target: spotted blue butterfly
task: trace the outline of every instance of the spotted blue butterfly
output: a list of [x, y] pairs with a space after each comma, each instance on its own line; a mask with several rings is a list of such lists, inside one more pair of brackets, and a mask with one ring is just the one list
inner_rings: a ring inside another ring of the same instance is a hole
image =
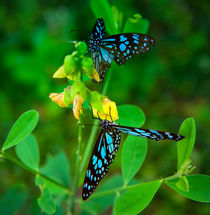
[[178, 141], [184, 138], [184, 136], [168, 132], [159, 131], [150, 129], [137, 128], [131, 127], [121, 126], [113, 122], [106, 120], [101, 120], [100, 123], [101, 131], [94, 148], [91, 158], [89, 162], [84, 181], [82, 195], [83, 200], [87, 200], [92, 193], [93, 193], [100, 181], [107, 173], [110, 165], [113, 161], [115, 157], [115, 153], [117, 152], [120, 144], [121, 138], [121, 132], [131, 135], [135, 136], [144, 137], [158, 141], [161, 140], [165, 140], [165, 139]]
[[90, 38], [88, 46], [89, 46], [89, 50], [92, 54], [92, 58], [96, 69], [100, 77], [100, 82], [103, 82], [105, 73], [105, 71], [109, 68], [113, 58], [118, 65], [125, 64], [128, 60], [136, 55], [150, 51], [150, 45], [155, 46], [155, 40], [150, 36], [138, 33], [126, 33], [113, 35], [106, 37], [105, 34], [105, 27], [103, 19], [97, 19], [94, 28], [90, 34]]

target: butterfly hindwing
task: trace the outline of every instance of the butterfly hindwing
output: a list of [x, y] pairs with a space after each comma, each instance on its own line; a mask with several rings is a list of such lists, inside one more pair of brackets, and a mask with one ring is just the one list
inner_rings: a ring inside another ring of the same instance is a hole
[[137, 136], [144, 137], [155, 140], [156, 141], [168, 139], [169, 140], [173, 140], [178, 141], [184, 138], [182, 135], [180, 135], [168, 132], [159, 131], [151, 129], [147, 129], [139, 128], [129, 127], [117, 125], [114, 125], [115, 128], [124, 133], [126, 133], [133, 136]]
[[87, 169], [83, 186], [82, 198], [85, 200], [93, 193], [96, 187], [99, 183], [100, 181], [106, 174], [108, 172], [109, 166], [113, 161], [115, 156], [115, 152], [118, 150], [120, 141], [120, 132], [116, 130], [116, 132], [112, 132], [108, 133], [101, 131], [96, 143]]
[[[109, 68], [112, 61], [114, 57], [114, 55], [112, 55], [106, 50], [102, 48], [101, 47], [99, 52], [94, 52], [92, 53], [92, 57], [95, 67], [95, 68], [98, 73], [100, 78], [99, 82], [103, 82], [105, 73], [105, 71]], [[93, 81], [95, 81], [94, 79]]]

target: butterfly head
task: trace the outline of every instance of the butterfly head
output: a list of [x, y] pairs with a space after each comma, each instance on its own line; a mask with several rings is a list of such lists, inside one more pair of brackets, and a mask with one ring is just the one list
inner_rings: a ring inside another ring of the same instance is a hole
[[115, 123], [105, 119], [106, 120], [101, 120], [99, 126], [100, 124], [101, 129], [107, 132], [111, 130], [111, 125], [114, 124], [115, 124]]

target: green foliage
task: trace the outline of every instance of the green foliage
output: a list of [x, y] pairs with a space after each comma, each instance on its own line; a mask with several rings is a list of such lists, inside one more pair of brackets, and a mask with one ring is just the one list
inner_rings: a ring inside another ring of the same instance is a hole
[[9, 188], [6, 192], [1, 195], [0, 200], [0, 214], [11, 215], [15, 214], [20, 208], [24, 206], [25, 201], [27, 197], [27, 194], [25, 188], [19, 185], [18, 186], [14, 186]]
[[107, 32], [111, 34], [113, 34], [117, 33], [116, 30], [115, 25], [113, 19], [112, 11], [111, 7], [108, 2], [107, 0], [103, 0], [99, 1], [95, 0], [91, 0], [90, 3], [91, 8], [95, 16], [95, 17], [99, 18], [103, 18], [105, 23], [106, 23]]
[[114, 206], [114, 214], [119, 215], [117, 214], [128, 215], [126, 214], [134, 215], [140, 213], [151, 201], [158, 190], [162, 182], [162, 180], [158, 180], [152, 182], [144, 183], [137, 185], [135, 185], [130, 188], [123, 194], [117, 198], [115, 203]]
[[41, 173], [46, 176], [64, 185], [69, 186], [70, 180], [70, 168], [68, 160], [64, 152], [60, 152], [54, 156], [48, 155], [46, 163], [40, 168], [40, 173]]
[[126, 23], [125, 24], [123, 32], [127, 33], [134, 32], [145, 34], [147, 33], [149, 26], [149, 21], [147, 19], [143, 19], [141, 15], [140, 14], [136, 14], [131, 18], [127, 19]]
[[38, 198], [38, 203], [40, 207], [45, 213], [50, 214], [54, 214], [56, 210], [55, 202], [54, 201], [48, 189], [49, 188], [43, 188], [42, 193], [39, 199]]
[[16, 151], [17, 155], [22, 162], [28, 167], [36, 171], [40, 170], [39, 169], [39, 161], [40, 157], [39, 152], [38, 145], [35, 138], [31, 133], [30, 135], [29, 135], [17, 145], [16, 146]]
[[17, 144], [21, 141], [28, 135], [32, 132], [36, 125], [38, 121], [39, 116], [37, 112], [33, 110], [26, 112], [20, 116], [11, 129], [7, 138], [3, 145], [2, 149], [3, 151]]
[[203, 202], [210, 202], [210, 176], [204, 175], [193, 175], [189, 176], [186, 176], [186, 178], [189, 184], [189, 191], [187, 191], [180, 189], [179, 185], [177, 188], [177, 183], [178, 179], [174, 179], [172, 180], [166, 181], [166, 184], [174, 190], [185, 197], [196, 201]]
[[[107, 95], [118, 104], [130, 103], [140, 105], [148, 117], [146, 128], [177, 129], [178, 122], [186, 116], [194, 115], [196, 119], [199, 147], [192, 155], [195, 139], [195, 121], [191, 118], [186, 119], [178, 132], [186, 137], [181, 141], [177, 142], [177, 172], [173, 175], [163, 179], [166, 184], [182, 196], [200, 202], [210, 202], [210, 180], [208, 175], [190, 175], [195, 161], [197, 172], [209, 172], [209, 123], [210, 119], [208, 94], [210, 90], [208, 81], [210, 66], [207, 25], [208, 25], [209, 5], [206, 1], [180, 4], [179, 2], [159, 1], [142, 2], [134, 0], [130, 1], [115, 1], [116, 6], [111, 5], [110, 1], [105, 0], [99, 1], [91, 0], [90, 5], [93, 15], [88, 8], [88, 1], [82, 3], [83, 7], [76, 2], [53, 2], [46, 1], [44, 7], [37, 1], [33, 0], [29, 2], [25, 1], [18, 1], [11, 4], [0, 4], [0, 15], [2, 22], [0, 48], [1, 56], [0, 129], [2, 140], [6, 137], [5, 133], [14, 118], [28, 107], [35, 107], [40, 111], [41, 119], [35, 134], [37, 139], [40, 143], [41, 152], [34, 137], [31, 133], [38, 122], [38, 112], [30, 111], [22, 115], [13, 126], [0, 152], [1, 161], [1, 179], [0, 214], [60, 214], [110, 214], [112, 206], [114, 214], [136, 214], [141, 212], [151, 201], [160, 186], [160, 180], [142, 183], [155, 176], [164, 177], [170, 172], [176, 172], [170, 168], [176, 166], [171, 162], [175, 157], [173, 144], [166, 149], [154, 144], [150, 144], [151, 148], [145, 163], [147, 148], [146, 139], [123, 136], [119, 150], [109, 172], [97, 188], [88, 201], [82, 202], [76, 176], [77, 168], [75, 159], [86, 163], [81, 168], [83, 172], [91, 153], [91, 144], [95, 144], [96, 139], [95, 135], [98, 128], [94, 126], [91, 133], [88, 126], [84, 125], [77, 128], [86, 127], [78, 135], [81, 145], [81, 151], [85, 151], [86, 157], [79, 153], [79, 145], [76, 140], [76, 132], [74, 120], [66, 111], [62, 111], [48, 101], [47, 94], [52, 90], [61, 91], [64, 87], [59, 80], [53, 80], [49, 78], [64, 61], [62, 71], [67, 74], [71, 86], [66, 88], [64, 98], [66, 104], [72, 104], [77, 93], [87, 98], [83, 107], [89, 109], [89, 98], [97, 109], [102, 109], [100, 96]], [[151, 22], [150, 35], [156, 39], [158, 45], [151, 52], [137, 57], [131, 60], [124, 66], [118, 66], [113, 62], [111, 68], [107, 73], [104, 85], [90, 84], [90, 79], [97, 79], [92, 59], [85, 55], [88, 46], [83, 42], [74, 43], [75, 47], [66, 41], [78, 39], [86, 40], [86, 33], [68, 32], [73, 29], [84, 29], [91, 30], [96, 18], [104, 18], [107, 33], [112, 34], [124, 32], [133, 32], [146, 33]], [[159, 195], [145, 213], [152, 214], [181, 214], [192, 213], [202, 215], [209, 215], [209, 205], [180, 199], [175, 192], [169, 192], [170, 198], [165, 199], [165, 195]], [[121, 105], [118, 109], [120, 118], [118, 122], [122, 125], [141, 127], [145, 121], [144, 113], [137, 106], [129, 105]], [[24, 172], [18, 166], [34, 174], [36, 185], [40, 187], [41, 192], [31, 184], [31, 175]], [[92, 123], [92, 119], [85, 118], [81, 123]], [[16, 185], [22, 180], [26, 185], [24, 188]], [[3, 159], [7, 159], [16, 165], [8, 165]], [[10, 147], [15, 146], [17, 158]], [[103, 86], [102, 92], [97, 95], [95, 90], [100, 90]], [[120, 170], [120, 164], [122, 169], [122, 175], [116, 175]], [[80, 182], [84, 179], [82, 175], [78, 175]], [[87, 136], [91, 136], [89, 141], [85, 141]], [[72, 91], [73, 82], [80, 82], [75, 84]], [[144, 169], [140, 169], [144, 161]], [[33, 199], [38, 197], [38, 203]], [[63, 60], [66, 54], [67, 58]]]
[[124, 184], [126, 184], [126, 186], [135, 175], [138, 172], [142, 165], [146, 156], [147, 150], [147, 141], [145, 138], [141, 138], [133, 136], [128, 136], [123, 146], [122, 155], [122, 173]]
[[189, 192], [189, 183], [186, 176], [181, 176], [177, 182], [176, 183], [176, 187], [183, 191]]
[[187, 118], [183, 123], [179, 131], [180, 134], [184, 136], [185, 136], [185, 138], [177, 143], [177, 147], [178, 159], [177, 169], [179, 170], [182, 164], [184, 164], [184, 162], [188, 160], [191, 155], [194, 146], [195, 138], [195, 132], [196, 132], [195, 128], [195, 124], [194, 119], [191, 118]]
[[130, 126], [135, 127], [140, 127], [144, 124], [145, 120], [145, 116], [143, 112], [139, 107], [132, 105], [119, 105], [118, 108], [119, 120], [116, 122], [122, 125]]

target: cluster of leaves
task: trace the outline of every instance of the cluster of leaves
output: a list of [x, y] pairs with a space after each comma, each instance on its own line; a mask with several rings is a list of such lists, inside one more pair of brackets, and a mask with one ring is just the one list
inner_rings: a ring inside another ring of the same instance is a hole
[[[195, 142], [195, 124], [193, 118], [188, 118], [183, 123], [179, 131], [179, 133], [187, 137], [177, 143], [177, 155], [178, 159], [177, 166], [177, 173], [172, 176], [148, 182], [143, 182], [133, 179], [142, 166], [146, 157], [148, 145], [146, 139], [132, 136], [127, 137], [123, 145], [121, 162], [122, 170], [122, 175], [116, 175], [104, 181], [95, 193], [91, 196], [91, 200], [83, 202], [79, 196], [78, 202], [81, 204], [81, 209], [92, 214], [98, 213], [108, 208], [113, 204], [114, 210], [114, 214], [136, 214], [141, 212], [150, 203], [162, 184], [164, 183], [183, 196], [190, 199], [201, 202], [210, 202], [210, 177], [206, 175], [189, 175], [192, 169], [190, 158]], [[69, 166], [69, 161], [63, 152], [58, 153], [55, 157], [48, 157], [46, 164], [40, 167], [39, 164], [39, 149], [35, 137], [31, 133], [37, 124], [38, 118], [38, 113], [32, 110], [25, 113], [16, 121], [3, 145], [1, 152], [1, 157], [9, 160], [24, 168], [35, 175], [35, 184], [41, 189], [41, 194], [38, 200], [38, 204], [43, 211], [49, 214], [55, 213], [56, 208], [56, 204], [60, 207], [62, 202], [68, 197], [71, 198], [72, 192], [68, 189], [72, 175]], [[118, 123], [125, 123], [129, 126], [141, 127], [145, 121], [145, 116], [141, 109], [132, 105], [123, 105], [118, 107], [120, 119]], [[15, 146], [17, 158], [5, 151], [13, 146]], [[135, 118], [135, 121], [130, 121], [130, 118]]]
[[[56, 204], [60, 204], [60, 203], [65, 197], [70, 192], [68, 188], [70, 181], [70, 169], [68, 160], [66, 156], [63, 152], [59, 152], [55, 157], [48, 156], [46, 163], [42, 166], [40, 166], [40, 156], [38, 144], [33, 134], [31, 134], [37, 123], [39, 117], [38, 112], [33, 110], [23, 113], [14, 124], [10, 131], [8, 136], [2, 147], [0, 156], [11, 161], [35, 175], [35, 184], [40, 188], [41, 194], [37, 201], [39, 205], [42, 210], [49, 214], [55, 213], [56, 209]], [[16, 157], [6, 152], [6, 151], [15, 146]], [[15, 188], [14, 192], [18, 192]], [[26, 200], [23, 197], [22, 201]], [[20, 206], [22, 202], [18, 205]]]

